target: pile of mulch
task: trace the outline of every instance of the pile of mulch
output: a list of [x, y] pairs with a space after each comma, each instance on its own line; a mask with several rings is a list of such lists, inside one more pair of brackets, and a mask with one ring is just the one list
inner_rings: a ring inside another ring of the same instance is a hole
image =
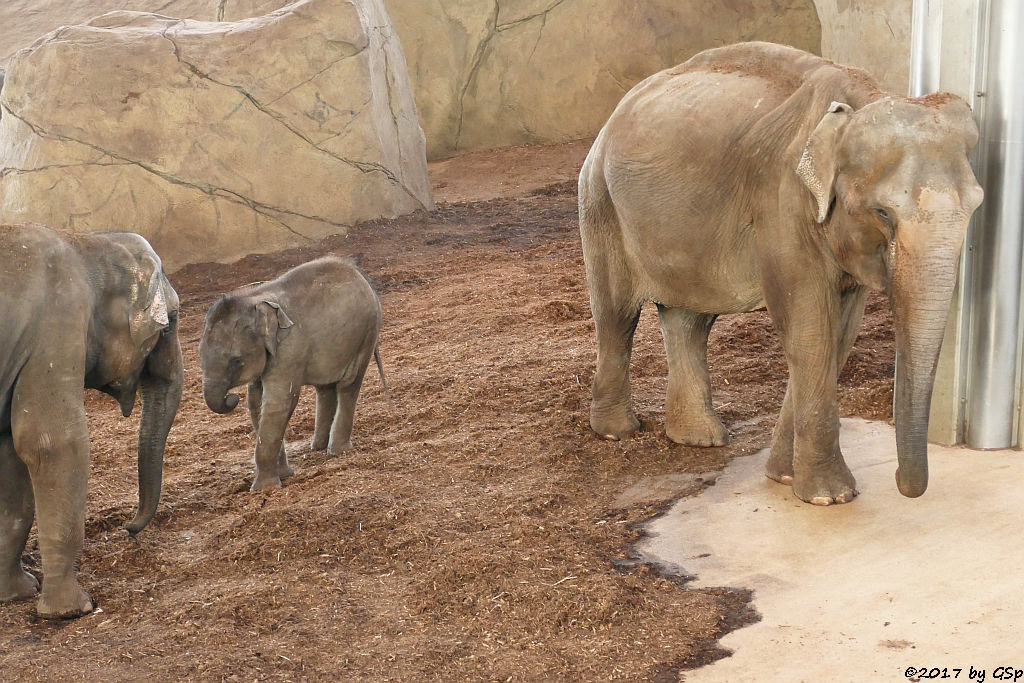
[[[756, 617], [743, 590], [687, 589], [685, 580], [637, 562], [631, 548], [645, 521], [664, 510], [673, 496], [713, 484], [714, 472], [734, 458], [766, 446], [785, 388], [786, 366], [765, 313], [720, 317], [711, 336], [710, 359], [716, 405], [732, 435], [731, 445], [715, 449], [686, 448], [667, 440], [662, 422], [667, 369], [655, 310], [646, 308], [636, 336], [632, 398], [645, 430], [622, 443], [601, 442], [588, 431], [588, 411], [595, 347], [571, 182], [529, 196], [441, 206], [437, 211], [359, 226], [349, 237], [332, 237], [314, 246], [247, 258], [237, 263], [190, 266], [171, 277], [182, 299], [181, 332], [186, 364], [185, 397], [167, 447], [164, 496], [154, 523], [132, 540], [123, 529], [136, 504], [134, 456], [138, 414], [125, 421], [112, 400], [88, 391], [93, 463], [81, 581], [101, 609], [69, 623], [37, 621], [33, 601], [0, 606], [0, 671], [5, 679], [202, 680], [460, 680], [627, 679], [676, 680], [679, 672], [725, 655], [715, 640]], [[336, 458], [308, 450], [313, 427], [313, 390], [308, 387], [288, 430], [288, 452], [297, 472], [280, 490], [251, 494], [253, 440], [244, 404], [227, 416], [214, 415], [203, 405], [197, 349], [206, 307], [222, 293], [326, 253], [353, 256], [379, 289], [385, 313], [380, 347], [395, 406], [389, 411], [374, 372], [368, 373], [356, 415], [354, 450]], [[893, 356], [887, 303], [871, 298], [861, 337], [841, 378], [842, 413], [883, 420], [891, 415]], [[696, 486], [625, 504], [619, 495], [641, 479], [677, 473], [706, 474]], [[40, 565], [34, 534], [24, 559], [38, 573]]]

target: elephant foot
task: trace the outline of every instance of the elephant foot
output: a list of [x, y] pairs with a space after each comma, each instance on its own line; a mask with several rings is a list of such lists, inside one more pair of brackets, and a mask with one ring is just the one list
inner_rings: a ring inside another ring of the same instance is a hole
[[612, 413], [592, 409], [590, 422], [592, 430], [600, 437], [607, 440], [619, 441], [634, 432], [640, 429], [640, 422], [631, 410], [619, 411]]
[[803, 501], [816, 505], [826, 505], [846, 503], [852, 501], [859, 493], [855, 487], [856, 482], [846, 465], [840, 460], [838, 464], [832, 467], [833, 471], [815, 472], [807, 476], [798, 477], [794, 476], [793, 483], [794, 494]]
[[794, 480], [792, 458], [792, 453], [791, 451], [784, 456], [777, 455], [778, 451], [773, 448], [766, 464], [765, 474], [768, 478], [785, 485], [792, 485]]
[[792, 486], [793, 480], [793, 476], [790, 474], [779, 474], [766, 469], [765, 473], [766, 477], [781, 484]]
[[329, 440], [329, 436], [321, 437], [314, 437], [311, 443], [311, 451], [322, 451], [328, 449]]
[[723, 446], [729, 443], [729, 436], [728, 431], [716, 415], [712, 414], [703, 416], [697, 421], [679, 421], [680, 427], [673, 424], [666, 425], [666, 434], [671, 441], [682, 445], [700, 447], [716, 447]]
[[293, 468], [287, 462], [279, 466], [278, 473], [279, 479], [282, 479], [293, 476], [295, 473]]
[[264, 477], [258, 474], [257, 474], [250, 489], [251, 492], [255, 492], [275, 488], [281, 488], [282, 485], [280, 476], [276, 475]]
[[351, 440], [347, 440], [339, 446], [331, 444], [328, 449], [328, 455], [333, 456], [338, 455], [346, 451], [350, 451], [354, 448], [353, 444]]
[[94, 607], [89, 595], [74, 581], [66, 588], [52, 590], [47, 587], [44, 579], [44, 587], [38, 603], [37, 610], [39, 617], [47, 619], [69, 619], [78, 617], [93, 611]]
[[26, 599], [34, 596], [38, 593], [39, 587], [39, 582], [33, 575], [25, 571], [20, 566], [15, 569], [14, 574], [0, 581], [0, 602], [16, 601]]

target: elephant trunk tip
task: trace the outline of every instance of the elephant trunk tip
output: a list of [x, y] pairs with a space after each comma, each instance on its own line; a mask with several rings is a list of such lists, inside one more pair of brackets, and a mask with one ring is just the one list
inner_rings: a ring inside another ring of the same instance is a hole
[[134, 536], [148, 525], [155, 515], [155, 509], [151, 511], [145, 512], [140, 509], [136, 515], [125, 527], [130, 535], [130, 536]]
[[209, 408], [214, 412], [220, 414], [224, 414], [229, 413], [236, 408], [239, 402], [239, 396], [236, 394], [228, 394], [222, 398], [215, 398], [208, 396], [206, 402]]
[[928, 483], [927, 470], [923, 474], [911, 475], [909, 476], [904, 473], [902, 468], [898, 468], [896, 472], [896, 481], [899, 492], [904, 496], [910, 498], [915, 498], [924, 494], [927, 488]]

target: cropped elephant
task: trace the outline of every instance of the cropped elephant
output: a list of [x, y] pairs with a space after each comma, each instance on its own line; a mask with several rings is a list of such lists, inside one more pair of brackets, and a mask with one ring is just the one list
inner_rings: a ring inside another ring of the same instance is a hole
[[728, 433], [712, 408], [706, 353], [708, 334], [717, 315], [767, 308], [779, 332], [789, 367], [789, 381], [772, 444], [766, 476], [789, 485], [803, 501], [819, 504], [848, 502], [856, 495], [855, 481], [840, 452], [836, 378], [855, 340], [868, 288], [885, 292], [892, 302], [897, 352], [895, 407], [898, 455], [897, 485], [903, 496], [918, 497], [927, 487], [927, 428], [932, 385], [966, 228], [983, 195], [967, 160], [979, 134], [967, 104], [947, 93], [912, 99], [882, 91], [868, 74], [791, 48], [765, 43], [746, 43], [705, 51], [681, 65], [648, 77], [625, 96], [593, 143], [579, 179], [580, 228], [598, 344], [590, 423], [596, 434], [617, 440], [640, 427], [630, 403], [629, 364], [633, 336], [642, 303], [656, 301], [668, 359], [666, 433], [675, 442], [701, 446], [724, 445]]
[[256, 472], [251, 491], [281, 486], [281, 478], [293, 475], [284, 450], [284, 432], [304, 385], [315, 385], [317, 394], [312, 450], [326, 450], [333, 455], [352, 448], [351, 437], [355, 407], [370, 357], [374, 357], [386, 391], [386, 384], [376, 345], [381, 323], [381, 307], [375, 291], [355, 266], [338, 257], [324, 257], [293, 268], [275, 280], [241, 289], [224, 296], [209, 308], [200, 345], [204, 398], [209, 408], [219, 414], [234, 410], [240, 398], [228, 391], [247, 383], [247, 402], [256, 439], [255, 456]]
[[127, 527], [134, 535], [152, 520], [160, 495], [165, 442], [181, 398], [183, 379], [182, 360], [177, 333], [178, 297], [162, 271], [160, 259], [143, 237], [128, 233], [96, 233], [70, 237], [36, 225], [0, 226], [0, 432], [0, 600], [16, 600], [34, 595], [38, 587], [35, 577], [24, 571], [20, 559], [35, 516], [44, 579], [37, 612], [44, 617], [73, 617], [93, 610], [91, 599], [77, 581], [75, 565], [83, 545], [89, 454], [89, 443], [82, 387], [97, 389], [117, 399], [125, 417], [133, 411], [137, 390], [141, 390], [142, 412], [138, 450], [139, 510]]

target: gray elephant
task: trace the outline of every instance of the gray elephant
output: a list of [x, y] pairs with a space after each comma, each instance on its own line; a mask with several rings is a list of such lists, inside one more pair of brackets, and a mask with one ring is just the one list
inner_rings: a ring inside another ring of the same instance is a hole
[[35, 516], [44, 577], [37, 612], [44, 617], [72, 617], [92, 611], [92, 602], [77, 580], [75, 565], [83, 545], [89, 454], [89, 443], [82, 387], [97, 389], [117, 399], [125, 417], [133, 411], [137, 390], [141, 391], [142, 411], [138, 450], [139, 509], [126, 528], [134, 535], [152, 520], [160, 495], [164, 446], [182, 394], [183, 368], [177, 332], [178, 297], [163, 273], [160, 259], [143, 237], [128, 233], [96, 233], [70, 237], [36, 225], [0, 226], [0, 373], [0, 601], [22, 599], [36, 594], [38, 581], [22, 567], [21, 556]]
[[666, 433], [675, 442], [701, 446], [724, 445], [728, 433], [712, 408], [707, 361], [707, 337], [717, 315], [767, 308], [780, 335], [790, 375], [767, 466], [767, 477], [786, 484], [804, 501], [819, 504], [848, 502], [856, 495], [855, 481], [840, 452], [836, 378], [853, 345], [869, 288], [888, 294], [894, 315], [898, 366], [895, 405], [898, 456], [897, 485], [903, 496], [918, 497], [927, 487], [927, 427], [933, 379], [967, 224], [984, 197], [967, 160], [979, 134], [967, 104], [947, 93], [912, 99], [882, 91], [868, 74], [795, 49], [766, 43], [746, 43], [705, 51], [636, 85], [622, 100], [594, 142], [581, 171], [579, 183], [580, 227], [598, 346], [590, 422], [596, 434], [616, 440], [640, 427], [630, 405], [629, 366], [632, 339], [643, 301], [656, 301], [668, 359]]
[[255, 456], [256, 472], [251, 491], [281, 486], [281, 478], [293, 475], [284, 450], [284, 432], [304, 385], [316, 386], [316, 412], [312, 449], [337, 454], [352, 447], [351, 436], [356, 403], [371, 356], [375, 358], [382, 383], [387, 389], [376, 345], [381, 323], [381, 307], [376, 293], [359, 270], [345, 259], [327, 256], [293, 268], [275, 280], [234, 291], [214, 303], [209, 309], [199, 347], [205, 400], [210, 410], [223, 414], [235, 409], [239, 398], [229, 390], [247, 383], [247, 402], [256, 439]]

